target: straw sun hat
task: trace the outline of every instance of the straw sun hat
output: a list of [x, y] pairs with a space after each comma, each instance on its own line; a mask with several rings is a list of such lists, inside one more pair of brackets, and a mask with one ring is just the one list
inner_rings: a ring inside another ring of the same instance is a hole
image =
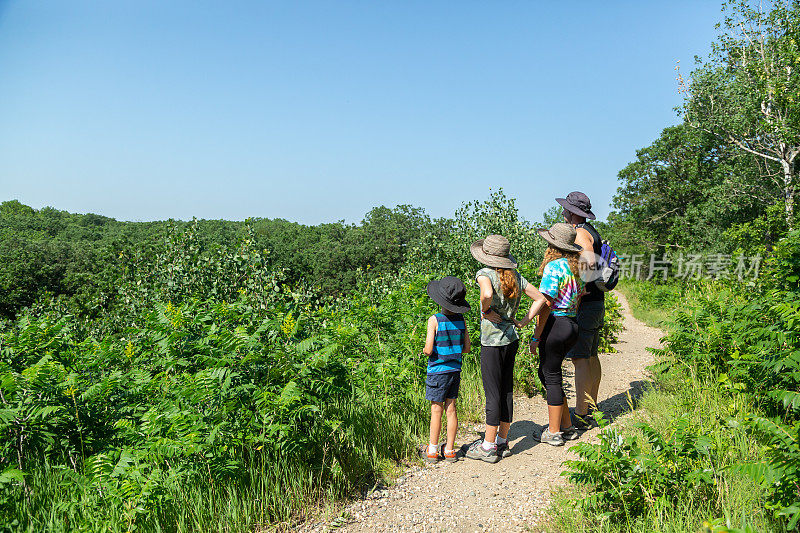
[[514, 257], [509, 254], [510, 247], [510, 243], [504, 236], [498, 235], [490, 235], [483, 239], [477, 240], [471, 245], [470, 250], [474, 258], [485, 265], [496, 268], [515, 269], [518, 265]]
[[576, 229], [570, 224], [562, 223], [557, 223], [552, 225], [550, 229], [538, 229], [537, 233], [552, 246], [566, 252], [580, 252], [584, 249], [574, 243], [577, 235]]

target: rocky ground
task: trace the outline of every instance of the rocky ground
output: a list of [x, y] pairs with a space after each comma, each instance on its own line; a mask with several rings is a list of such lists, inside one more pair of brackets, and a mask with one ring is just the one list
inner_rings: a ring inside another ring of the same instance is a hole
[[[566, 483], [560, 474], [563, 460], [575, 457], [568, 449], [575, 443], [594, 439], [599, 429], [595, 428], [582, 434], [580, 439], [560, 448], [534, 442], [532, 437], [546, 422], [546, 403], [541, 397], [516, 397], [514, 419], [509, 435], [512, 456], [493, 464], [467, 459], [452, 464], [447, 462], [411, 468], [402, 475], [391, 488], [373, 491], [363, 499], [349, 504], [339, 518], [332, 522], [305, 525], [307, 531], [320, 531], [338, 528], [345, 531], [356, 532], [521, 531], [533, 530], [547, 508], [552, 488]], [[658, 347], [662, 331], [647, 326], [632, 317], [628, 304], [621, 294], [616, 294], [624, 308], [624, 330], [616, 347], [618, 353], [601, 355], [603, 375], [600, 391], [600, 409], [613, 419], [629, 411], [628, 395], [635, 397], [640, 394], [647, 378], [646, 366], [653, 361], [647, 347]], [[482, 426], [477, 426], [459, 443], [465, 445], [481, 436]], [[572, 364], [565, 363], [564, 368], [568, 383], [572, 382]]]

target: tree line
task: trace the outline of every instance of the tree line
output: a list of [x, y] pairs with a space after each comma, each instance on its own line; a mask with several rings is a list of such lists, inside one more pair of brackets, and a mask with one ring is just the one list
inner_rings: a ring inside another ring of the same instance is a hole
[[684, 103], [678, 108], [681, 123], [666, 128], [654, 143], [636, 152], [636, 159], [619, 173], [620, 186], [613, 200], [614, 211], [609, 219], [617, 245], [632, 253], [663, 252], [669, 250], [704, 250], [712, 252], [747, 253], [765, 252], [797, 224], [795, 203], [799, 170], [800, 140], [800, 5], [796, 0], [755, 3], [744, 0], [723, 3], [723, 18], [709, 58], [700, 60], [686, 79], [680, 73], [678, 90], [684, 95]]
[[409, 249], [424, 235], [435, 234], [442, 224], [431, 219], [422, 209], [409, 206], [377, 207], [368, 212], [360, 224], [333, 223], [310, 226], [279, 219], [253, 219], [246, 222], [219, 220], [124, 222], [93, 214], [74, 214], [52, 208], [34, 209], [15, 200], [0, 203], [0, 318], [12, 319], [22, 310], [45, 298], [57, 296], [79, 304], [113, 289], [118, 274], [140, 259], [158, 252], [166, 241], [192, 226], [198, 252], [203, 254], [235, 245], [239, 239], [249, 237], [256, 248], [265, 251], [268, 265], [284, 270], [288, 279], [315, 287], [324, 294], [334, 295], [347, 293], [355, 286], [360, 271], [380, 276], [397, 274], [404, 263]]

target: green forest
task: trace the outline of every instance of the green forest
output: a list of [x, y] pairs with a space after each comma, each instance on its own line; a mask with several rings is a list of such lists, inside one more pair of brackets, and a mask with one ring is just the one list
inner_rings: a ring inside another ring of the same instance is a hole
[[[33, 208], [11, 199], [0, 204], [0, 523], [2, 531], [254, 531], [291, 528], [326, 508], [393, 478], [398, 469], [417, 460], [415, 450], [427, 430], [423, 356], [426, 318], [437, 310], [424, 291], [429, 280], [449, 274], [465, 280], [473, 310], [480, 301], [469, 244], [491, 233], [506, 235], [524, 276], [535, 282], [545, 246], [534, 229], [557, 220], [559, 209], [542, 214], [522, 213], [505, 190], [492, 190], [445, 218], [431, 218], [423, 209], [408, 205], [372, 208], [358, 224], [335, 223], [312, 226], [279, 219], [124, 222], [97, 215]], [[684, 101], [677, 120], [621, 170], [610, 217], [596, 226], [623, 258], [654, 256], [674, 264], [686, 256], [762, 257], [759, 276], [736, 276], [732, 264], [687, 277], [652, 275], [645, 259], [641, 279], [624, 279], [620, 285], [637, 317], [666, 331], [664, 348], [656, 351], [652, 386], [635, 402], [638, 416], [604, 428], [598, 443], [577, 444], [578, 457], [563, 466], [571, 488], [558, 492], [540, 528], [549, 531], [785, 531], [800, 528], [800, 231], [795, 203], [800, 166], [800, 1], [770, 3], [765, 11], [739, 0], [726, 4], [713, 51], [679, 79]], [[463, 421], [481, 420], [483, 402], [479, 361], [465, 357], [459, 413]], [[535, 357], [521, 350], [514, 375], [519, 393], [541, 395]], [[601, 348], [609, 350], [622, 325], [618, 303], [609, 297]], [[478, 317], [466, 321], [473, 339], [479, 338]]]

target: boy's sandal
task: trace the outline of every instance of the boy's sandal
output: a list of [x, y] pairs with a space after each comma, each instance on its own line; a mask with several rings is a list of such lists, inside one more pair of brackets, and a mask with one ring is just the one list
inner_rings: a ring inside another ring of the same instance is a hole
[[457, 462], [459, 458], [458, 457], [458, 449], [454, 448], [449, 454], [446, 450], [446, 443], [442, 443], [439, 447], [439, 457], [449, 462]]
[[440, 455], [438, 449], [437, 452], [432, 454], [428, 452], [429, 448], [428, 445], [422, 445], [418, 448], [418, 452], [421, 458], [425, 460], [425, 462], [430, 463], [437, 463], [440, 459]]

